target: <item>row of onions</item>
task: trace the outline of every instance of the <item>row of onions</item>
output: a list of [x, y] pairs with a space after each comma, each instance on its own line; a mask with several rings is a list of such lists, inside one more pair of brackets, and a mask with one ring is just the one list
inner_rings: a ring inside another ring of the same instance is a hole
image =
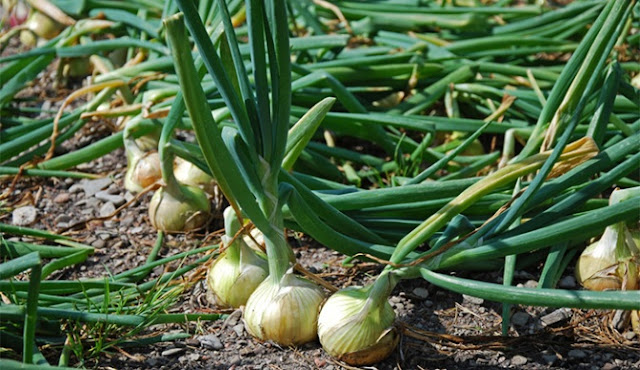
[[[86, 36], [119, 31], [118, 18], [132, 24], [130, 9], [95, 9], [87, 12], [101, 18], [75, 22], [75, 26], [47, 35], [37, 33], [30, 22], [22, 30], [47, 39], [33, 54], [4, 68], [5, 73], [26, 65], [25, 73], [36, 74], [55, 56], [89, 55], [92, 45], [102, 42], [106, 51], [128, 46], [130, 62], [139, 56], [130, 51], [137, 47], [149, 49], [148, 62], [124, 63], [92, 54], [95, 95], [80, 111], [37, 123], [43, 132], [26, 133], [24, 126], [2, 132], [7, 144], [0, 143], [0, 163], [8, 167], [21, 165], [55, 146], [27, 150], [51, 135], [52, 143], [67, 139], [92, 117], [118, 117], [122, 131], [78, 153], [54, 157], [48, 156], [33, 169], [45, 171], [64, 170], [124, 145], [128, 164], [123, 186], [133, 193], [156, 189], [149, 205], [149, 220], [162, 232], [187, 232], [203, 228], [212, 217], [219, 191], [231, 205], [223, 211], [224, 231], [217, 258], [205, 278], [211, 299], [221, 307], [243, 307], [247, 330], [257, 338], [294, 346], [318, 339], [327, 353], [355, 366], [377, 363], [394, 351], [399, 335], [389, 297], [400, 280], [420, 278], [446, 289], [506, 303], [503, 323], [508, 327], [508, 304], [629, 309], [633, 328], [640, 333], [640, 254], [636, 239], [640, 197], [637, 179], [630, 179], [640, 162], [636, 88], [626, 80], [620, 64], [610, 61], [633, 27], [634, 0], [578, 2], [558, 11], [518, 20], [524, 14], [537, 14], [538, 9], [494, 6], [466, 15], [434, 11], [422, 18], [406, 17], [406, 8], [385, 2], [374, 4], [336, 1], [352, 28], [345, 34], [290, 38], [290, 20], [294, 15], [311, 30], [319, 29], [307, 7], [295, 1], [199, 1], [180, 0], [154, 3], [153, 13], [164, 18], [162, 32], [158, 20], [141, 11], [140, 39], [90, 41]], [[320, 286], [294, 272], [295, 259], [285, 228], [301, 231], [335, 251], [383, 262], [385, 267], [371, 286], [346, 288], [328, 297]], [[511, 51], [527, 56], [543, 51], [574, 52], [562, 68], [536, 68], [485, 61]], [[493, 26], [491, 35], [466, 40], [443, 32], [455, 41], [447, 42], [436, 34], [404, 34], [405, 29], [426, 26], [475, 32], [488, 26], [495, 13], [514, 23]], [[584, 250], [576, 269], [584, 288], [606, 292], [551, 290], [580, 245], [599, 234], [601, 239]], [[534, 263], [543, 260], [542, 290], [509, 287], [516, 263]], [[504, 285], [467, 280], [437, 272], [481, 266], [505, 271]], [[378, 47], [348, 49], [355, 56], [343, 57], [332, 48], [345, 46], [353, 34], [369, 34]], [[335, 143], [351, 136], [383, 149], [380, 158]], [[485, 154], [479, 137], [485, 133], [504, 134], [504, 151]], [[135, 96], [123, 81], [138, 75], [148, 77], [149, 90]], [[23, 85], [23, 77], [4, 84], [0, 104], [5, 104]], [[177, 129], [193, 129], [198, 145], [175, 139]], [[447, 118], [422, 116], [442, 98]], [[393, 173], [374, 190], [357, 188], [386, 173]], [[52, 1], [72, 15], [87, 11], [64, 1]], [[471, 103], [480, 119], [462, 118], [461, 106]], [[627, 189], [614, 191], [607, 206], [599, 196], [621, 182]], [[470, 177], [500, 159], [500, 164], [480, 177]], [[567, 41], [590, 25], [579, 43]], [[363, 95], [376, 97], [370, 107], [362, 105]], [[565, 22], [567, 18], [583, 13], [580, 23]], [[122, 109], [112, 109], [109, 98], [124, 104]], [[423, 134], [418, 141], [406, 134], [413, 130]], [[320, 6], [316, 11], [319, 16], [333, 16]], [[154, 81], [158, 70], [172, 74]], [[316, 133], [323, 126], [325, 146]], [[248, 236], [252, 224], [260, 233]], [[185, 42], [190, 36], [198, 52]], [[516, 157], [517, 140], [524, 145]], [[301, 50], [292, 63], [292, 50]]]
[[[261, 284], [256, 283], [267, 273], [260, 258], [239, 239], [231, 243], [219, 261], [213, 266], [207, 279], [210, 288], [220, 302], [245, 304], [232, 293], [256, 287], [247, 300], [244, 315], [248, 330], [258, 338], [286, 345], [300, 344], [314, 339], [317, 335], [328, 353], [352, 364], [360, 365], [378, 362], [393, 351], [398, 337], [394, 324], [394, 312], [387, 300], [400, 278], [410, 278], [420, 275], [433, 282], [429, 277], [439, 276], [431, 270], [454, 266], [468, 256], [503, 257], [518, 251], [540, 249], [539, 240], [532, 240], [542, 234], [560, 241], [576, 238], [566, 231], [578, 232], [574, 225], [581, 220], [581, 228], [599, 229], [615, 221], [622, 226], [628, 221], [637, 222], [637, 195], [594, 212], [555, 224], [543, 223], [535, 231], [517, 232], [529, 226], [520, 221], [531, 201], [541, 192], [547, 179], [575, 174], [572, 170], [597, 157], [598, 148], [592, 134], [569, 144], [591, 88], [604, 69], [604, 63], [629, 16], [633, 2], [612, 2], [607, 4], [569, 63], [576, 69], [565, 68], [551, 93], [525, 148], [511, 163], [472, 185], [401, 239], [395, 247], [380, 245], [378, 250], [390, 251], [390, 263], [371, 286], [346, 288], [332, 295], [325, 303], [322, 288], [292, 273], [293, 256], [286, 242], [282, 206], [287, 204], [293, 217], [303, 229], [319, 240], [328, 239], [319, 228], [324, 222], [305, 221], [313, 218], [297, 188], [278, 176], [285, 154], [290, 103], [290, 57], [284, 0], [264, 4], [249, 0], [246, 5], [253, 85], [249, 82], [228, 12], [221, 3], [226, 40], [233, 62], [231, 73], [226, 73], [193, 4], [187, 1], [177, 1], [205, 65], [234, 118], [235, 127], [220, 130], [211, 115], [188, 46], [179, 41], [187, 37], [181, 15], [170, 17], [165, 23], [184, 99], [205, 159], [236, 214], [227, 211], [226, 240], [230, 240], [240, 226], [237, 217], [248, 217], [265, 236], [269, 274]], [[537, 171], [536, 175], [521, 196], [503, 213], [477, 230], [472, 237], [452, 247], [415, 254], [414, 250], [427, 241], [480, 197]], [[637, 274], [637, 249], [621, 247], [624, 268], [609, 261], [603, 263], [609, 270], [624, 271], [627, 294], [589, 294], [569, 304], [581, 307], [600, 307], [614, 296], [619, 300], [611, 306], [638, 309]], [[360, 253], [376, 254], [371, 241], [351, 240], [353, 244], [361, 243]], [[344, 240], [336, 239], [326, 244], [338, 250], [345, 250]], [[603, 274], [602, 265], [584, 273], [592, 279], [594, 274]], [[555, 305], [552, 292], [541, 304]], [[511, 241], [520, 240], [522, 245], [513, 245]], [[624, 243], [634, 243], [625, 236]], [[504, 242], [508, 247], [496, 247]], [[489, 240], [480, 245], [481, 238]]]

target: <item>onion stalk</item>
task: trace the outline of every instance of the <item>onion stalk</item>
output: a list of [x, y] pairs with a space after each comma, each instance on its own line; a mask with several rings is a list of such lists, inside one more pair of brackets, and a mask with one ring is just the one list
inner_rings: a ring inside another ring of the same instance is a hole
[[267, 263], [263, 258], [259, 257], [255, 251], [245, 243], [243, 238], [233, 239], [240, 229], [241, 225], [232, 207], [227, 207], [223, 213], [225, 222], [225, 234], [221, 239], [226, 248], [210, 268], [207, 275], [207, 285], [209, 289], [209, 298], [221, 307], [239, 307], [245, 304], [258, 285], [268, 276]]

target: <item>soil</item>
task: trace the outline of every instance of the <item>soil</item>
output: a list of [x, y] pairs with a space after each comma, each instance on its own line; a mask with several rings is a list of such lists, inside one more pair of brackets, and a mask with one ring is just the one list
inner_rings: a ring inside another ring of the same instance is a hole
[[[615, 330], [616, 321], [612, 312], [514, 306], [512, 324], [507, 337], [500, 336], [502, 304], [457, 294], [435, 287], [422, 280], [404, 281], [393, 292], [390, 301], [396, 313], [401, 334], [400, 343], [391, 357], [369, 369], [454, 369], [458, 368], [583, 369], [640, 369], [640, 339], [628, 329]], [[35, 207], [37, 217], [30, 227], [62, 233], [95, 248], [95, 252], [85, 262], [54, 273], [47, 279], [76, 279], [114, 274], [137, 267], [144, 263], [156, 240], [156, 234], [148, 220], [147, 207], [151, 194], [144, 194], [110, 219], [95, 219], [100, 216], [109, 215], [118, 207], [134, 198], [122, 186], [127, 161], [121, 148], [99, 159], [80, 166], [76, 170], [101, 175], [100, 195], [95, 194], [96, 180], [20, 177], [3, 204], [9, 212], [0, 211], [0, 222], [12, 223], [12, 210], [28, 206]], [[220, 310], [207, 301], [201, 274], [167, 311], [178, 313], [201, 312], [223, 312], [226, 318], [210, 322], [195, 322], [183, 325], [158, 325], [147, 329], [143, 334], [186, 332], [192, 334], [191, 338], [140, 347], [111, 348], [85, 360], [84, 366], [100, 369], [346, 369], [352, 368], [328, 356], [316, 341], [296, 348], [283, 348], [274, 343], [257, 341], [245, 331], [240, 311]], [[345, 257], [325, 248], [302, 236], [291, 233], [290, 238], [299, 262], [307, 269], [338, 288], [369, 283], [381, 267], [356, 260], [344, 265]], [[214, 242], [222, 225], [219, 213], [204, 230], [192, 234], [168, 236], [158, 258], [162, 258], [191, 249], [208, 239]], [[60, 152], [89, 144], [111, 133], [106, 122], [89, 122]], [[57, 92], [35, 86], [29, 95], [40, 97], [34, 104], [40, 106], [46, 100], [53, 108], [60, 105]], [[540, 266], [534, 266], [525, 271], [518, 271], [514, 283], [535, 287]], [[500, 282], [502, 271], [490, 272], [469, 272], [459, 275], [480, 280]], [[570, 268], [561, 282], [561, 288], [578, 289]], [[61, 348], [44, 346], [41, 351], [55, 364]], [[157, 277], [176, 266], [153, 269], [149, 278]], [[0, 179], [0, 188], [9, 190], [12, 177]], [[97, 339], [86, 333], [86, 350]], [[108, 340], [118, 338], [115, 332]], [[72, 355], [72, 364], [79, 360]]]

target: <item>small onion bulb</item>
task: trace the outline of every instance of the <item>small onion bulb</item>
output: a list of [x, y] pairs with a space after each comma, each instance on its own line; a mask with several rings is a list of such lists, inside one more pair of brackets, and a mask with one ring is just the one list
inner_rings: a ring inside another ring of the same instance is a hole
[[210, 205], [207, 196], [201, 189], [194, 187], [181, 185], [180, 188], [170, 192], [168, 187], [162, 187], [156, 191], [149, 204], [149, 217], [154, 228], [167, 232], [185, 232], [197, 229], [205, 225], [209, 218], [210, 214]]
[[159, 156], [157, 151], [151, 151], [139, 156], [132, 154], [128, 156], [128, 166], [124, 182], [125, 188], [131, 192], [138, 192], [162, 178], [161, 164]]
[[325, 296], [323, 290], [317, 285], [299, 276], [293, 274], [293, 270], [289, 270], [278, 283], [269, 277], [261, 283], [250, 297], [245, 308], [244, 319], [247, 330], [254, 336], [262, 340], [271, 340], [283, 346], [298, 345], [315, 340], [317, 333], [317, 318], [320, 305]]
[[[226, 251], [219, 257], [209, 269], [206, 282], [212, 297], [216, 304], [221, 307], [232, 307], [236, 308], [246, 304], [250, 296], [258, 286], [268, 276], [268, 271], [267, 262], [261, 258], [249, 247], [245, 244], [243, 240], [236, 240], [230, 248], [237, 247], [239, 250], [239, 260], [235, 260], [234, 256]], [[225, 235], [221, 238], [226, 246], [231, 240], [230, 236]]]
[[597, 291], [608, 290], [634, 290], [638, 288], [638, 270], [637, 259], [640, 255], [631, 234], [624, 222], [607, 226], [600, 240], [588, 246], [579, 257], [576, 267], [576, 275], [578, 282], [588, 289]]
[[322, 308], [318, 319], [318, 334], [320, 342], [327, 353], [351, 365], [357, 366], [370, 365], [381, 361], [390, 355], [396, 347], [399, 338], [394, 326], [395, 314], [392, 307], [385, 298], [377, 303], [369, 296], [373, 286], [368, 287], [349, 287], [341, 290], [332, 295], [325, 303]]
[[207, 193], [213, 195], [217, 193], [215, 180], [210, 175], [203, 171], [191, 162], [177, 158], [174, 173], [177, 180], [182, 183], [188, 185], [199, 187]]

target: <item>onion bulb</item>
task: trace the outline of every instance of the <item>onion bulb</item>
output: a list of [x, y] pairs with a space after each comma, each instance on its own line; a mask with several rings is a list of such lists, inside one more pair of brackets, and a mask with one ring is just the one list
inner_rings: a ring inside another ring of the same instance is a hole
[[245, 242], [241, 237], [229, 244], [241, 226], [232, 207], [227, 207], [224, 212], [225, 228], [226, 235], [222, 235], [222, 244], [227, 247], [210, 268], [206, 279], [209, 292], [208, 296], [220, 307], [232, 307], [236, 308], [245, 305], [250, 296], [261, 282], [268, 276], [267, 262], [256, 254]]
[[57, 36], [62, 30], [64, 26], [43, 13], [37, 11], [33, 11], [26, 23], [28, 31], [22, 31], [20, 37], [22, 42], [26, 45], [34, 46], [35, 42], [34, 34], [39, 37], [44, 39], [49, 40]]
[[151, 200], [149, 206], [149, 215], [152, 225], [158, 230], [169, 232], [185, 232], [197, 229], [205, 225], [209, 218], [210, 214], [210, 205], [206, 194], [200, 189], [195, 187], [180, 185], [174, 188], [164, 186], [157, 190]]
[[317, 335], [317, 318], [320, 305], [324, 298], [324, 292], [319, 286], [299, 276], [293, 274], [293, 269], [289, 269], [278, 282], [269, 277], [262, 282], [250, 297], [245, 308], [244, 317], [245, 325], [249, 333], [262, 340], [271, 340], [283, 346], [298, 345], [313, 341]]
[[320, 342], [327, 353], [351, 365], [360, 366], [373, 364], [386, 358], [392, 353], [398, 342], [399, 337], [394, 326], [395, 314], [387, 298], [394, 284], [391, 280], [391, 274], [385, 273], [378, 278], [374, 285], [366, 287], [349, 287], [341, 290], [332, 295], [325, 303], [322, 308], [318, 320], [318, 333]]
[[216, 194], [216, 184], [214, 179], [210, 175], [203, 171], [191, 162], [176, 157], [176, 166], [174, 172], [176, 179], [183, 184], [199, 187], [207, 193], [212, 195]]
[[128, 165], [127, 171], [125, 177], [124, 184], [125, 188], [131, 192], [138, 192], [162, 178], [161, 165], [160, 159], [157, 151], [150, 151], [143, 154], [137, 154], [137, 150], [136, 152], [127, 153]]
[[[607, 226], [600, 240], [588, 246], [582, 253], [578, 260], [576, 267], [576, 275], [578, 282], [588, 289], [600, 291], [605, 290], [637, 290], [640, 283], [640, 276], [638, 272], [640, 268], [640, 252], [631, 232], [624, 221]], [[637, 193], [640, 188], [631, 188], [623, 190], [616, 190], [611, 194], [609, 203], [613, 204], [625, 201], [631, 196]]]

